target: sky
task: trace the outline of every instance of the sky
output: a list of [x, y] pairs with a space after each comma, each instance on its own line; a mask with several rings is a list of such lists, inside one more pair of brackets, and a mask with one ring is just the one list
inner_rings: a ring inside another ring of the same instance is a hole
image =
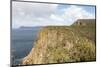
[[95, 6], [89, 6], [75, 5], [55, 4], [42, 3], [38, 3], [22, 2], [12, 2], [12, 28], [18, 28], [22, 26], [26, 26], [30, 27], [35, 26], [52, 26], [50, 25], [57, 26], [68, 26], [72, 24], [78, 19], [95, 19]]

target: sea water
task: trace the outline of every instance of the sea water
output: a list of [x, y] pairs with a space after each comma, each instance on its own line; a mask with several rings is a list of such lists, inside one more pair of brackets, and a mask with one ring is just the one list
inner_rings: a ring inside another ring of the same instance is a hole
[[12, 62], [10, 62], [14, 65], [17, 65], [21, 63], [21, 59], [22, 59], [29, 54], [29, 53], [34, 46], [34, 42], [37, 38], [37, 35], [40, 29], [40, 27], [35, 27], [33, 28], [22, 28], [16, 29], [12, 29], [11, 34], [11, 58]]

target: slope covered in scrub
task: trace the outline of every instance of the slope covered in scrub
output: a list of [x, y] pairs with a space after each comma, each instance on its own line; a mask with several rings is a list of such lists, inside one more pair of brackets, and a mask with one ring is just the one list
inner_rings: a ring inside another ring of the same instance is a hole
[[91, 28], [91, 26], [77, 26], [74, 25], [70, 26], [49, 26], [45, 27], [39, 31], [38, 37], [36, 41], [34, 43], [35, 46], [33, 47], [31, 51], [28, 55], [28, 56], [25, 57], [22, 62], [23, 65], [30, 64], [39, 64], [56, 63], [72, 62], [89, 61], [95, 61], [96, 59], [96, 53], [95, 36], [95, 26], [94, 24]]

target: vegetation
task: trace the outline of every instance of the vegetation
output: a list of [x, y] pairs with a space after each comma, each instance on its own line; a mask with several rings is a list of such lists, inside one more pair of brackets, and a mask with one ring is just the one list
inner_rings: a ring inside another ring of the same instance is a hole
[[32, 50], [28, 56], [23, 59], [22, 64], [39, 64], [56, 63], [73, 62], [79, 62], [83, 61], [81, 62], [88, 61], [95, 61], [96, 59], [96, 55], [95, 34], [95, 25], [94, 23], [96, 22], [91, 22], [94, 24], [86, 25], [77, 25], [77, 22], [74, 26], [74, 24], [71, 26], [52, 26], [44, 27], [39, 33], [37, 41], [33, 44], [35, 44], [35, 46]]

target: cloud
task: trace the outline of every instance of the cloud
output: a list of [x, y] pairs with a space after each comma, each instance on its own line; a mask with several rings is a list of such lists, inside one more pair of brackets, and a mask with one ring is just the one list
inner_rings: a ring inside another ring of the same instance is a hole
[[60, 20], [63, 25], [70, 25], [75, 21], [78, 19], [94, 19], [95, 18], [94, 14], [92, 14], [88, 12], [81, 7], [77, 6], [72, 6], [74, 5], [70, 6], [69, 7], [69, 8], [62, 9], [64, 10], [64, 11], [62, 15], [58, 15], [54, 14], [56, 15], [51, 15], [51, 19], [52, 18], [56, 20], [57, 20], [58, 18], [59, 22]]
[[[60, 6], [57, 4], [53, 4], [35, 3], [19, 2], [13, 2], [12, 5], [12, 26], [18, 28], [16, 27], [25, 26], [40, 26], [55, 25], [70, 25], [75, 21], [78, 19], [86, 19], [95, 18], [94, 14], [88, 12], [80, 6], [68, 5], [70, 7], [62, 7], [62, 9], [57, 8]], [[63, 12], [60, 12], [61, 11]]]
[[[52, 5], [49, 5], [49, 4], [43, 4], [43, 3], [27, 3], [27, 2], [14, 2], [12, 3], [13, 7], [12, 7], [13, 8], [12, 10], [13, 10], [13, 14], [17, 16], [18, 15], [20, 17], [19, 15], [21, 15], [21, 14], [30, 15], [34, 17], [48, 17], [51, 13], [53, 13], [57, 6], [57, 4], [52, 4]], [[16, 14], [18, 14], [16, 15]]]
[[69, 15], [69, 13], [71, 17], [72, 16], [78, 19], [83, 19], [94, 18], [94, 16], [85, 10], [81, 7], [77, 6], [70, 6], [70, 8], [69, 8], [65, 11], [65, 15]]
[[38, 3], [34, 3], [20, 2], [12, 2], [12, 15], [13, 19], [12, 17], [13, 23], [14, 26], [13, 27], [15, 26], [15, 28], [17, 23], [17, 27], [19, 24], [19, 26], [24, 25], [26, 24], [30, 26], [30, 25], [34, 25], [34, 22], [35, 24], [38, 23], [33, 21], [37, 19], [38, 18], [42, 18], [40, 17], [44, 18], [48, 18], [52, 13], [54, 13], [58, 5], [56, 4], [49, 5], [49, 4]]

